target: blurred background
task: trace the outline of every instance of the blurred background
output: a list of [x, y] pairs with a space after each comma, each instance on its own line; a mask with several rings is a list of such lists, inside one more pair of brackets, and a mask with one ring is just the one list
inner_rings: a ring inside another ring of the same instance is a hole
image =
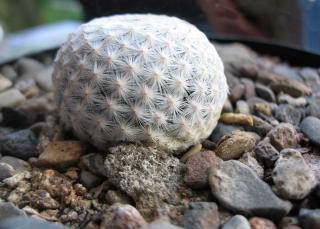
[[66, 38], [68, 33], [72, 31], [81, 23], [96, 17], [105, 16], [120, 13], [152, 13], [174, 15], [185, 19], [196, 25], [209, 36], [218, 39], [246, 39], [270, 42], [303, 49], [312, 52], [320, 54], [320, 0], [134, 0], [14, 0], [0, 0], [0, 38], [3, 37], [0, 47], [0, 63], [22, 55], [42, 50], [58, 47]]

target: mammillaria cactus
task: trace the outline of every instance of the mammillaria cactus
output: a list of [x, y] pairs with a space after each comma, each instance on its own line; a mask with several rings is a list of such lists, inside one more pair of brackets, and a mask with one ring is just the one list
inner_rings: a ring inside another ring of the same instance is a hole
[[89, 141], [99, 148], [103, 148], [110, 143], [119, 142], [149, 142], [169, 151], [180, 151], [205, 139], [212, 131], [216, 124], [227, 95], [228, 88], [224, 74], [223, 64], [214, 47], [208, 40], [205, 35], [192, 25], [178, 18], [165, 16], [135, 14], [133, 15], [119, 15], [95, 19], [88, 23], [81, 25], [69, 38], [59, 51], [56, 58], [53, 76], [55, 91], [55, 99], [58, 105], [62, 122], [71, 128], [79, 138]]

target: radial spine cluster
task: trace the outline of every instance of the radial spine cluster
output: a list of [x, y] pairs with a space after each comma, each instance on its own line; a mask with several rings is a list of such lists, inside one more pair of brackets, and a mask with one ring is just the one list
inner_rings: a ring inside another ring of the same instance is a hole
[[175, 17], [135, 14], [137, 15], [119, 15], [95, 19], [88, 23], [81, 25], [74, 33], [70, 35], [68, 41], [59, 49], [55, 62], [53, 77], [55, 96], [62, 122], [69, 127], [82, 139], [91, 142], [99, 148], [103, 148], [110, 143], [119, 142], [148, 142], [170, 151], [180, 151], [206, 138], [215, 127], [228, 92], [228, 88], [224, 74], [223, 64], [214, 47], [208, 40], [205, 35], [192, 25]]

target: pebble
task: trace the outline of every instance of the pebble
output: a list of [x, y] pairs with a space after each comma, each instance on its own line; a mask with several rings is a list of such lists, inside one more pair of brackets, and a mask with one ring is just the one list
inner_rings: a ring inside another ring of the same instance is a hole
[[39, 97], [26, 100], [26, 101], [18, 106], [19, 109], [26, 112], [35, 114], [40, 115], [46, 115], [52, 113], [54, 110], [55, 112], [56, 107], [53, 100], [53, 94], [49, 93], [45, 95], [40, 97]]
[[252, 154], [248, 152], [244, 154], [243, 154], [241, 158], [238, 160], [242, 163], [246, 165], [250, 168], [261, 178], [265, 177], [264, 176], [264, 170], [263, 168], [253, 156], [250, 155]]
[[273, 167], [274, 163], [278, 160], [279, 156], [279, 153], [269, 142], [265, 141], [260, 141], [256, 146], [254, 152], [255, 150], [255, 155], [260, 162], [264, 164], [265, 167], [269, 168]]
[[236, 112], [239, 113], [248, 115], [250, 114], [250, 110], [249, 106], [246, 101], [242, 100], [238, 100], [236, 103]]
[[263, 137], [273, 128], [272, 125], [260, 118], [254, 115], [253, 116], [253, 126], [247, 126], [244, 128], [248, 131], [252, 131], [258, 134]]
[[38, 155], [37, 145], [38, 141], [35, 135], [31, 130], [27, 129], [23, 130], [11, 133], [1, 137], [0, 139], [1, 153], [12, 156], [20, 158], [25, 160], [31, 157], [34, 157]]
[[255, 85], [253, 81], [249, 79], [245, 78], [242, 78], [241, 81], [241, 83], [245, 85], [245, 92], [244, 96], [247, 101], [248, 99], [256, 96], [255, 87]]
[[0, 222], [5, 219], [12, 217], [21, 216], [26, 216], [25, 212], [22, 210], [16, 207], [16, 206], [9, 202], [0, 202]]
[[309, 104], [306, 110], [306, 114], [309, 116], [313, 116], [317, 118], [320, 118], [320, 100], [318, 99], [313, 99], [308, 101], [309, 103]]
[[45, 190], [54, 198], [56, 197], [60, 199], [65, 199], [70, 193], [73, 190], [71, 181], [68, 178], [56, 171], [51, 169], [48, 169], [44, 171], [36, 174], [32, 177], [32, 182], [34, 190], [35, 189]]
[[17, 158], [16, 157], [6, 156], [2, 156], [4, 157], [0, 157], [0, 163], [2, 163], [10, 165], [14, 170], [14, 171], [18, 173], [19, 172], [30, 171], [31, 169], [31, 167], [28, 162], [25, 161]]
[[222, 229], [251, 229], [250, 225], [248, 221], [244, 216], [240, 215], [235, 215], [226, 222], [221, 228]]
[[124, 204], [115, 204], [110, 207], [109, 207], [104, 215], [102, 215], [102, 219], [101, 221], [100, 228], [109, 228], [126, 229], [130, 228], [131, 229], [136, 229], [141, 228], [147, 224], [143, 217], [141, 215], [137, 210], [137, 209], [130, 205]]
[[81, 170], [80, 177], [80, 182], [88, 189], [90, 189], [99, 185], [102, 181], [102, 179], [98, 176], [95, 175], [90, 172], [85, 170]]
[[305, 118], [304, 118], [300, 125], [300, 128], [303, 133], [310, 139], [310, 141], [318, 146], [320, 146], [320, 119], [310, 116]]
[[[314, 173], [318, 181], [319, 183], [320, 181], [320, 162], [319, 164], [320, 158], [320, 154], [316, 153], [318, 152], [314, 152], [312, 153], [304, 153], [303, 155], [304, 159], [307, 163]], [[320, 199], [320, 191], [319, 193], [319, 201]]]
[[10, 165], [9, 164], [0, 162], [0, 181], [2, 181], [2, 180], [12, 176], [16, 173], [15, 172], [14, 168]]
[[183, 218], [183, 224], [185, 229], [218, 229], [219, 227], [219, 216], [218, 207], [216, 203], [212, 202], [193, 202], [189, 204], [189, 208], [185, 211]]
[[241, 66], [240, 73], [245, 77], [252, 78], [250, 79], [255, 79], [257, 76], [257, 74], [259, 70], [258, 66], [254, 64], [243, 64], [245, 65]]
[[169, 219], [165, 219], [159, 218], [161, 219], [158, 219], [144, 226], [143, 229], [181, 229], [183, 228], [174, 225], [169, 222]]
[[295, 98], [291, 96], [286, 94], [280, 93], [278, 97], [278, 102], [281, 104], [288, 104], [295, 107], [302, 107], [306, 106], [308, 102], [307, 101], [305, 98], [306, 97], [301, 97]]
[[272, 173], [272, 177], [274, 184], [273, 190], [280, 196], [285, 199], [295, 199], [297, 200], [305, 198], [315, 187], [317, 183], [316, 179], [312, 171], [303, 158], [300, 152], [296, 150], [292, 149], [285, 149], [280, 152], [280, 156], [275, 165], [274, 169]]
[[258, 83], [255, 86], [255, 90], [257, 95], [262, 98], [266, 100], [267, 101], [271, 102], [275, 102], [276, 100], [276, 98], [274, 92], [268, 87]]
[[292, 106], [290, 105], [281, 105], [277, 107], [275, 111], [275, 118], [281, 122], [289, 123], [293, 125], [299, 125], [300, 121], [302, 117], [301, 112]]
[[57, 209], [61, 206], [60, 205], [55, 199], [54, 200], [51, 196], [47, 191], [43, 190], [34, 190], [36, 191], [31, 191], [26, 194], [25, 197], [26, 198], [29, 200], [31, 206], [40, 210], [49, 209]]
[[83, 144], [79, 141], [54, 141], [49, 143], [45, 149], [40, 155], [36, 164], [42, 166], [48, 167], [52, 167], [62, 169], [69, 167], [76, 164], [80, 159], [81, 155], [83, 154], [85, 149], [84, 148]]
[[244, 129], [240, 126], [226, 124], [219, 122], [214, 130], [210, 136], [210, 140], [216, 143], [224, 136], [230, 134], [231, 134], [231, 132], [238, 130], [242, 130]]
[[298, 70], [291, 67], [286, 64], [276, 64], [272, 70], [274, 73], [285, 77], [289, 79], [300, 80], [301, 80], [301, 78], [298, 72]]
[[25, 74], [31, 74], [36, 72], [44, 68], [43, 64], [36, 60], [35, 59], [27, 58], [23, 57], [25, 58], [21, 58], [15, 63], [15, 67], [16, 69], [20, 75]]
[[20, 182], [25, 178], [26, 178], [30, 177], [30, 173], [26, 171], [25, 172], [21, 172], [14, 175], [3, 180], [2, 182], [4, 183], [11, 188], [14, 188], [19, 185], [19, 181]]
[[244, 125], [253, 126], [253, 120], [251, 115], [242, 114], [238, 113], [223, 113], [220, 118], [220, 121], [224, 123], [229, 124]]
[[0, 92], [5, 90], [12, 86], [12, 82], [8, 79], [4, 77], [4, 76], [0, 74]]
[[216, 151], [217, 156], [218, 156], [224, 160], [236, 159], [241, 157], [242, 155], [243, 154], [247, 152], [252, 151], [255, 146], [256, 141], [253, 135], [249, 133], [242, 131], [235, 131], [228, 135], [224, 136], [219, 142], [217, 146]]
[[262, 181], [250, 168], [238, 161], [230, 160], [218, 164], [218, 166], [211, 167], [209, 174], [209, 182], [213, 196], [218, 200], [222, 207], [224, 207], [234, 212], [250, 216], [259, 216], [276, 219], [280, 219], [288, 213], [292, 206], [289, 202], [279, 199], [272, 191], [268, 184]]
[[278, 150], [281, 151], [282, 149], [289, 148], [295, 148], [297, 145], [299, 141], [299, 137], [296, 130], [295, 129], [291, 124], [287, 123], [281, 123], [270, 131], [267, 135], [270, 139], [270, 143]]
[[277, 229], [277, 228], [274, 223], [270, 220], [264, 218], [258, 217], [252, 217], [249, 221], [251, 228], [252, 229]]
[[31, 125], [35, 122], [36, 122], [37, 117], [34, 114], [25, 112], [15, 108], [9, 107], [5, 107], [3, 108], [2, 109], [3, 121], [3, 125], [8, 127], [17, 128], [25, 128]]
[[50, 66], [43, 69], [35, 74], [35, 79], [40, 88], [45, 91], [49, 92], [53, 90], [52, 76], [53, 70], [53, 66]]
[[278, 80], [272, 83], [271, 86], [272, 90], [278, 93], [282, 92], [290, 95], [293, 97], [298, 97], [308, 95], [310, 95], [312, 91], [310, 87], [306, 86], [306, 85], [299, 81], [293, 80], [281, 79], [283, 80]]
[[3, 229], [12, 229], [10, 228], [19, 229], [31, 228], [34, 229], [68, 229], [60, 224], [47, 222], [47, 221], [37, 219], [34, 217], [14, 217], [0, 222], [0, 228]]
[[9, 65], [4, 65], [1, 69], [1, 74], [5, 77], [11, 81], [15, 81], [17, 77], [17, 74], [13, 67]]
[[190, 157], [186, 163], [186, 172], [184, 176], [184, 181], [186, 184], [192, 188], [196, 189], [203, 188], [208, 186], [208, 170], [210, 167], [215, 165], [219, 159], [219, 157], [218, 159], [213, 151], [203, 151], [199, 153]]
[[183, 163], [187, 162], [188, 159], [192, 156], [199, 153], [201, 151], [202, 147], [202, 145], [201, 144], [197, 144], [193, 146], [181, 157], [180, 161], [181, 159], [181, 162], [185, 162]]
[[15, 89], [11, 89], [1, 92], [0, 93], [0, 108], [7, 107], [12, 107], [17, 105], [21, 103], [27, 99], [25, 97], [19, 90]]
[[300, 209], [299, 216], [299, 221], [301, 225], [303, 228], [312, 229], [319, 229], [320, 227], [320, 209]]
[[229, 99], [226, 99], [224, 105], [223, 106], [222, 113], [227, 112], [233, 112], [233, 107]]
[[231, 102], [235, 102], [243, 97], [245, 90], [245, 86], [242, 84], [237, 84], [236, 86], [231, 89], [229, 97], [231, 101]]
[[268, 104], [270, 103], [256, 103], [253, 105], [253, 109], [255, 113], [259, 114], [263, 114], [267, 116], [271, 116], [272, 114], [272, 110], [270, 105]]
[[80, 165], [84, 168], [90, 171], [94, 174], [102, 176], [106, 176], [106, 170], [104, 166], [104, 161], [105, 159], [101, 154], [97, 153], [89, 153], [91, 154], [87, 154], [81, 157], [80, 161]]

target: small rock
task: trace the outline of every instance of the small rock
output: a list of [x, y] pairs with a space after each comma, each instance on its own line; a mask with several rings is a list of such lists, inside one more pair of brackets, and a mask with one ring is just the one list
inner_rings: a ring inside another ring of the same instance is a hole
[[252, 80], [245, 78], [241, 78], [241, 83], [245, 85], [245, 92], [244, 96], [247, 101], [248, 99], [253, 97], [256, 96], [255, 87], [254, 82]]
[[254, 157], [252, 157], [250, 153], [246, 153], [242, 155], [242, 157], [238, 160], [242, 163], [246, 165], [250, 168], [261, 178], [265, 177], [264, 176], [264, 170], [263, 168], [257, 161]]
[[26, 171], [27, 172], [24, 172], [18, 173], [14, 175], [3, 180], [3, 184], [4, 183], [11, 188], [14, 188], [20, 184], [18, 183], [24, 179], [24, 178], [29, 177], [30, 177], [30, 173]]
[[4, 76], [0, 74], [0, 92], [6, 89], [7, 89], [12, 86], [12, 82], [8, 79], [4, 77]]
[[38, 229], [68, 229], [60, 224], [47, 222], [47, 221], [37, 219], [33, 217], [14, 217], [0, 222], [0, 228], [3, 229], [8, 229], [12, 228], [17, 229], [23, 229], [27, 228]]
[[150, 223], [143, 227], [143, 229], [182, 229], [182, 228], [171, 224], [167, 218], [167, 220], [165, 219], [158, 219]]
[[301, 118], [301, 112], [295, 108], [290, 105], [279, 105], [275, 111], [275, 118], [280, 121], [283, 122], [289, 123], [293, 125], [299, 125]]
[[126, 205], [120, 204], [115, 204], [108, 208], [106, 213], [102, 216], [102, 221], [100, 225], [100, 228], [107, 228], [128, 229], [137, 229], [142, 227], [146, 225], [147, 224], [146, 222], [137, 210], [137, 209], [130, 205], [124, 204]]
[[301, 78], [297, 70], [291, 67], [286, 64], [276, 64], [273, 69], [272, 68], [273, 73], [286, 77], [288, 79], [301, 80]]
[[181, 162], [185, 162], [183, 163], [187, 162], [188, 159], [192, 156], [199, 153], [201, 151], [202, 147], [202, 145], [201, 144], [197, 144], [193, 146], [181, 157], [180, 161], [181, 159]]
[[[320, 154], [317, 152], [313, 152], [311, 153], [304, 153], [303, 155], [304, 159], [312, 170], [315, 175], [318, 182], [320, 183], [320, 162], [319, 164], [320, 158]], [[319, 190], [319, 201], [320, 199], [320, 188]]]
[[116, 203], [125, 204], [130, 204], [132, 202], [128, 196], [121, 192], [116, 190], [108, 190], [106, 194], [106, 201], [111, 205]]
[[51, 166], [55, 168], [58, 168], [63, 169], [76, 164], [79, 160], [81, 156], [84, 152], [84, 147], [80, 141], [53, 141], [55, 142], [50, 142], [48, 146], [45, 148], [44, 152], [40, 154], [38, 161], [36, 163], [37, 165], [46, 166], [46, 167]]
[[26, 216], [25, 212], [17, 207], [11, 203], [7, 202], [0, 202], [0, 221], [1, 221], [8, 218], [12, 217], [21, 216]]
[[31, 78], [27, 78], [23, 77], [24, 78], [18, 78], [17, 82], [15, 83], [14, 88], [19, 90], [20, 92], [24, 93], [31, 89], [32, 88], [36, 85], [35, 80]]
[[32, 178], [32, 184], [34, 189], [46, 190], [53, 198], [57, 197], [61, 199], [63, 199], [67, 197], [70, 193], [73, 190], [71, 181], [66, 177], [58, 172], [54, 170], [49, 169], [39, 173], [35, 174]]
[[251, 228], [252, 229], [277, 229], [277, 228], [273, 222], [267, 219], [259, 217], [254, 217], [249, 220], [249, 221]]
[[0, 181], [2, 181], [2, 180], [12, 176], [16, 173], [15, 172], [14, 168], [10, 165], [9, 164], [0, 162]]
[[27, 99], [25, 97], [19, 90], [15, 89], [10, 89], [0, 93], [0, 108], [7, 107], [12, 107], [17, 105], [21, 103]]
[[295, 107], [303, 107], [307, 105], [307, 99], [306, 101], [305, 97], [301, 97], [295, 98], [289, 95], [280, 93], [278, 97], [278, 102], [281, 104], [288, 104]]
[[287, 216], [289, 217], [284, 217], [282, 218], [280, 223], [279, 226], [281, 228], [294, 229], [298, 229], [301, 227], [296, 228], [294, 228], [298, 226], [296, 225], [299, 225], [299, 222], [297, 217], [291, 217]]
[[294, 97], [299, 97], [301, 96], [310, 95], [312, 91], [310, 87], [306, 86], [305, 84], [299, 81], [293, 80], [281, 79], [283, 80], [278, 80], [272, 83], [271, 86], [272, 90], [278, 93], [282, 92], [290, 95]]
[[36, 208], [40, 210], [49, 209], [57, 209], [61, 206], [60, 205], [56, 200], [52, 198], [48, 192], [44, 190], [36, 190], [34, 191], [28, 192], [25, 197], [30, 201], [31, 206]]
[[243, 131], [236, 131], [234, 132], [233, 132], [229, 135], [224, 136], [219, 142], [217, 146], [216, 152], [217, 156], [221, 157], [223, 160], [227, 160], [234, 159], [241, 157], [241, 155], [247, 152], [252, 151], [255, 146], [256, 141], [254, 137], [250, 134]]
[[36, 73], [38, 74], [35, 75], [35, 79], [37, 83], [41, 89], [46, 91], [49, 92], [53, 90], [52, 75], [53, 70], [53, 66], [48, 66], [50, 67], [47, 67]]
[[5, 77], [11, 81], [15, 81], [18, 75], [17, 74], [13, 67], [9, 65], [4, 65], [1, 69], [1, 74]]
[[258, 65], [252, 64], [246, 64], [242, 66], [241, 67], [240, 72], [242, 76], [247, 77], [253, 79], [255, 79], [257, 76], [259, 69]]
[[310, 141], [318, 146], [320, 146], [320, 119], [310, 116], [305, 118], [304, 118], [300, 125], [300, 128], [303, 133], [310, 139]]
[[203, 151], [199, 153], [190, 157], [187, 162], [186, 165], [186, 172], [184, 178], [185, 183], [192, 188], [202, 188], [208, 186], [208, 169], [212, 166], [216, 164], [218, 159], [213, 151]]
[[320, 118], [320, 99], [313, 99], [308, 101], [309, 103], [309, 104], [306, 110], [306, 114], [309, 116], [313, 116], [317, 118]]
[[272, 125], [262, 119], [258, 117], [253, 115], [253, 126], [245, 126], [245, 128], [247, 131], [251, 131], [256, 133], [263, 137], [273, 128]]
[[25, 128], [31, 125], [35, 122], [37, 117], [33, 114], [31, 113], [27, 113], [18, 109], [9, 107], [4, 107], [3, 109], [2, 107], [3, 121], [3, 126], [11, 127], [16, 128]]
[[44, 96], [27, 100], [22, 104], [20, 104], [18, 108], [23, 111], [39, 115], [43, 115], [52, 113], [56, 108], [56, 107], [53, 100], [53, 94], [50, 93]]
[[97, 186], [98, 185], [102, 182], [102, 179], [99, 177], [95, 175], [90, 172], [85, 170], [81, 170], [80, 177], [80, 182], [88, 189], [90, 189]]
[[239, 113], [249, 115], [250, 113], [250, 109], [248, 104], [246, 104], [248, 103], [242, 100], [240, 100], [236, 102], [236, 112]]
[[80, 161], [80, 165], [86, 169], [97, 175], [104, 176], [106, 176], [106, 170], [104, 166], [104, 158], [101, 154], [97, 153], [89, 153], [91, 154], [87, 154], [81, 157]]
[[241, 99], [244, 94], [245, 90], [245, 86], [243, 84], [239, 84], [237, 85], [231, 89], [229, 97], [231, 101], [231, 102], [235, 102], [240, 99]]
[[217, 205], [213, 202], [194, 202], [189, 204], [189, 209], [186, 210], [183, 219], [183, 224], [185, 229], [218, 229], [219, 227], [219, 216], [218, 209]]
[[271, 116], [272, 114], [272, 110], [269, 104], [267, 103], [255, 103], [253, 107], [254, 112], [259, 114], [259, 113], [263, 114], [267, 116]]
[[221, 228], [222, 229], [251, 229], [250, 225], [248, 221], [244, 216], [240, 215], [235, 215], [226, 222]]
[[21, 58], [15, 63], [15, 67], [18, 72], [20, 75], [25, 74], [34, 73], [44, 68], [43, 64], [38, 61], [34, 59], [28, 58]]
[[308, 229], [319, 229], [320, 227], [320, 209], [316, 209], [310, 210], [312, 209], [300, 209], [299, 216], [299, 221], [302, 227]]
[[316, 185], [317, 183], [316, 179], [312, 171], [308, 165], [307, 165], [299, 151], [292, 149], [285, 149], [280, 152], [280, 156], [275, 165], [272, 175], [273, 180], [274, 184], [274, 191], [280, 196], [285, 199], [302, 199], [306, 197]]
[[238, 161], [230, 160], [218, 164], [218, 166], [211, 167], [209, 171], [209, 181], [212, 193], [222, 206], [234, 212], [250, 216], [255, 215], [270, 218], [275, 218], [279, 219], [287, 214], [292, 207], [290, 202], [284, 201], [278, 198], [272, 191], [268, 184], [262, 181], [250, 168]]
[[267, 101], [271, 102], [275, 102], [276, 100], [276, 98], [272, 90], [268, 87], [258, 83], [255, 86], [256, 94], [260, 97], [266, 100]]
[[12, 156], [20, 158], [25, 160], [31, 157], [34, 157], [38, 155], [37, 146], [38, 141], [35, 135], [31, 130], [27, 129], [23, 130], [21, 130], [1, 137], [0, 139], [1, 153]]
[[296, 130], [295, 129], [291, 124], [287, 123], [281, 123], [270, 131], [267, 135], [270, 138], [270, 142], [277, 150], [281, 151], [282, 149], [289, 148], [295, 148], [299, 141], [299, 137]]
[[220, 121], [224, 123], [229, 124], [244, 125], [253, 126], [253, 120], [251, 115], [242, 114], [238, 113], [223, 113], [220, 118]]
[[279, 156], [279, 152], [268, 142], [264, 141], [261, 141], [256, 145], [255, 150], [255, 154], [258, 160], [262, 163], [268, 168], [269, 168], [273, 167], [274, 163], [278, 160]]
[[238, 130], [242, 130], [244, 129], [240, 126], [230, 125], [222, 123], [219, 122], [218, 124], [212, 133], [210, 137], [210, 140], [214, 142], [218, 142], [222, 137], [226, 135], [231, 134], [231, 132]]
[[4, 156], [0, 158], [0, 163], [4, 163], [9, 165], [13, 168], [15, 172], [20, 173], [18, 172], [30, 171], [31, 169], [31, 167], [28, 162], [25, 161], [17, 158], [15, 157], [8, 156]]

